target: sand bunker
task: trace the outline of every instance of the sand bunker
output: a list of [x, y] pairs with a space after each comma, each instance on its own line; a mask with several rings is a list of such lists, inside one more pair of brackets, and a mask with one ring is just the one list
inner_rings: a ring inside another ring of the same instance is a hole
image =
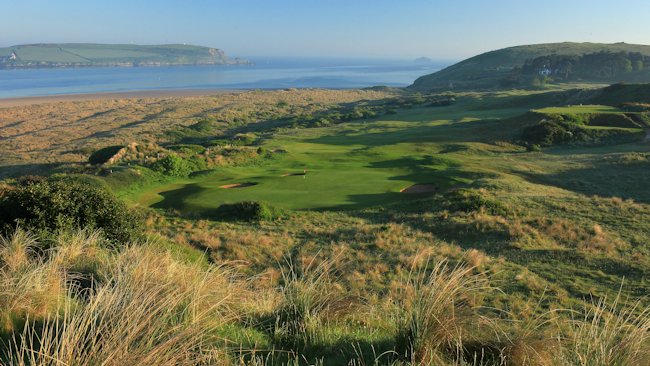
[[249, 183], [240, 183], [224, 185], [220, 186], [219, 188], [225, 189], [229, 189], [244, 188], [257, 185], [257, 183], [247, 182]]
[[410, 186], [399, 191], [402, 193], [413, 194], [427, 193], [431, 193], [437, 191], [436, 187], [430, 184], [416, 184], [411, 186]]
[[305, 173], [285, 173], [287, 174], [283, 174], [282, 177], [297, 176], [303, 176], [307, 174]]

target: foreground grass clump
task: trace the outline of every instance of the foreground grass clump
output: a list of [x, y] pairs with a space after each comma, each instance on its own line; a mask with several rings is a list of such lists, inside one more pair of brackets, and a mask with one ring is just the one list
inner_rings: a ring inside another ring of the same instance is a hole
[[570, 334], [560, 341], [563, 345], [557, 355], [558, 364], [587, 366], [588, 365], [650, 365], [650, 308], [641, 309], [638, 303], [623, 309], [619, 308], [619, 296], [609, 305], [604, 298], [592, 304], [588, 304], [582, 313], [578, 313], [572, 321]]
[[[149, 245], [129, 246], [118, 252], [102, 249], [96, 241], [101, 240], [97, 233], [61, 234], [56, 246], [49, 251], [39, 253], [28, 248], [39, 245], [29, 233], [19, 229], [10, 237], [1, 239], [0, 283], [2, 296], [2, 332], [6, 341], [0, 353], [0, 363], [10, 365], [181, 365], [220, 364], [224, 352], [217, 352], [208, 343], [218, 339], [211, 333], [231, 316], [229, 298], [235, 293], [230, 286], [233, 281], [231, 272], [223, 267], [202, 268], [198, 265], [179, 262], [163, 252]], [[95, 285], [83, 288], [74, 273], [80, 262], [97, 262]], [[84, 243], [63, 244], [64, 240]], [[20, 250], [24, 252], [21, 256], [14, 254]]]
[[278, 342], [290, 344], [294, 347], [304, 347], [318, 340], [325, 323], [334, 318], [349, 307], [350, 303], [341, 288], [335, 282], [333, 271], [333, 262], [327, 261], [317, 263], [314, 257], [302, 269], [288, 258], [286, 266], [281, 269], [282, 277], [282, 284], [280, 288], [280, 301], [274, 312], [275, 319], [274, 336]]
[[487, 291], [489, 287], [485, 277], [480, 274], [473, 273], [474, 268], [459, 266], [453, 268], [443, 261], [432, 266], [426, 265], [410, 274], [402, 289], [405, 292], [399, 305], [397, 344], [397, 354], [415, 364], [426, 363], [440, 364], [453, 360], [462, 360], [465, 352], [463, 344], [471, 327], [478, 328], [475, 303], [480, 291]]

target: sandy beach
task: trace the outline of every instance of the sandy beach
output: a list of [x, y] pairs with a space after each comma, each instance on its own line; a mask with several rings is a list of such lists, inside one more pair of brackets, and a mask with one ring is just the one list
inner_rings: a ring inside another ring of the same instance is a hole
[[42, 96], [23, 97], [11, 98], [0, 98], [0, 108], [38, 104], [75, 101], [95, 100], [118, 99], [151, 98], [184, 97], [215, 95], [235, 92], [238, 90], [214, 89], [179, 89], [177, 90], [149, 90], [118, 92], [92, 93], [86, 94], [69, 94]]

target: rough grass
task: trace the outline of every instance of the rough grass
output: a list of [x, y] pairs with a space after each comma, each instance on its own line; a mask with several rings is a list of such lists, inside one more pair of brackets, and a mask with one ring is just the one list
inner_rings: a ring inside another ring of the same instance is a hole
[[[246, 279], [236, 274], [237, 268], [184, 262], [149, 244], [127, 246], [119, 252], [97, 246], [98, 232], [61, 233], [51, 252], [31, 253], [22, 272], [11, 271], [4, 265], [0, 268], [3, 316], [11, 315], [14, 326], [3, 323], [4, 342], [0, 348], [0, 363], [8, 365], [144, 365], [324, 364], [488, 365], [646, 365], [650, 322], [650, 310], [638, 304], [628, 307], [616, 300], [584, 304], [584, 311], [552, 310], [556, 321], [543, 321], [515, 338], [502, 333], [510, 321], [482, 306], [482, 299], [498, 289], [492, 287], [492, 279], [473, 267], [434, 260], [422, 252], [394, 293], [367, 293], [365, 299], [352, 300], [341, 276], [341, 258], [318, 256], [280, 265], [281, 281], [265, 283], [257, 278]], [[66, 280], [74, 274], [75, 260], [82, 257], [97, 264], [96, 285], [80, 289], [79, 284]], [[11, 236], [3, 238], [3, 243], [23, 241], [23, 246], [39, 244], [21, 229]], [[33, 285], [50, 282], [46, 297], [37, 302], [25, 300], [45, 295]], [[32, 286], [20, 288], [12, 284], [21, 281]], [[549, 355], [539, 344], [555, 350]]]

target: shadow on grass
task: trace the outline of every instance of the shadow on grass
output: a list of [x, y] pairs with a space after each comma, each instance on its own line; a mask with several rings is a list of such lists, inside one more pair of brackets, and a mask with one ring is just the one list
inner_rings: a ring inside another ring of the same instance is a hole
[[[502, 120], [489, 119], [477, 121], [443, 124], [433, 126], [429, 125], [397, 129], [389, 131], [361, 133], [364, 131], [359, 131], [355, 134], [350, 134], [349, 131], [320, 137], [305, 141], [311, 143], [345, 146], [363, 145], [367, 147], [375, 147], [402, 143], [431, 142], [459, 143], [476, 142], [489, 142], [495, 139], [507, 139], [514, 136], [511, 130], [503, 127]], [[368, 130], [373, 126], [368, 125]]]
[[589, 196], [597, 195], [603, 197], [617, 197], [625, 199], [632, 199], [638, 202], [650, 203], [650, 190], [648, 190], [648, 182], [650, 182], [650, 160], [626, 163], [609, 162], [595, 159], [591, 167], [569, 170], [554, 174], [533, 174], [522, 172], [516, 173], [533, 183], [553, 186]]
[[251, 328], [266, 335], [271, 342], [272, 350], [257, 350], [254, 355], [247, 355], [243, 358], [249, 362], [255, 356], [271, 362], [271, 364], [292, 364], [295, 360], [300, 365], [311, 365], [318, 364], [322, 360], [322, 365], [344, 365], [357, 364], [362, 361], [361, 365], [382, 364], [389, 364], [396, 359], [394, 351], [396, 345], [395, 338], [388, 332], [378, 339], [368, 339], [357, 334], [347, 334], [328, 327], [321, 328], [321, 332], [335, 332], [328, 335], [324, 334], [329, 339], [331, 335], [332, 341], [321, 339], [312, 339], [305, 342], [304, 334], [292, 336], [287, 334], [281, 335], [276, 333], [276, 319], [271, 313], [252, 317], [238, 326]]
[[195, 214], [198, 216], [202, 216], [206, 215], [208, 210], [204, 207], [192, 205], [188, 205], [185, 201], [187, 198], [205, 191], [206, 189], [201, 187], [198, 183], [193, 183], [187, 184], [179, 188], [158, 193], [164, 199], [150, 206], [153, 208], [165, 210], [177, 210], [182, 212]]
[[0, 166], [0, 179], [15, 178], [26, 175], [41, 175], [46, 176], [63, 170], [67, 167], [74, 165], [74, 163], [38, 163], [34, 164], [20, 164]]

